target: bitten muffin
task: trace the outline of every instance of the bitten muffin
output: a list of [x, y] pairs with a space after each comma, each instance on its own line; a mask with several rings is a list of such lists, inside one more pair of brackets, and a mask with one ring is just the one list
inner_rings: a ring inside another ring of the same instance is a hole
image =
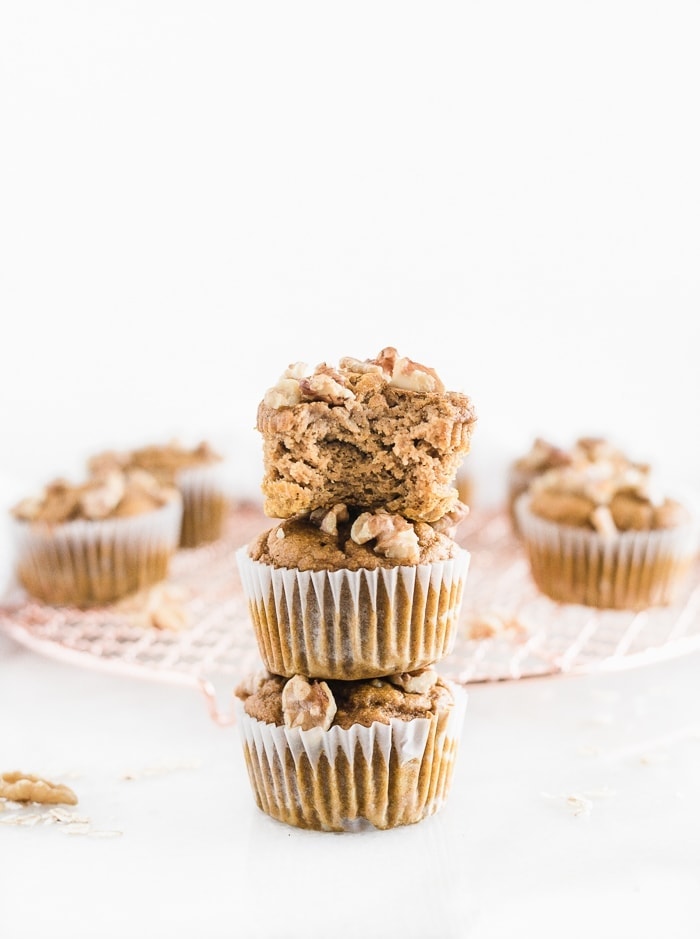
[[441, 809], [452, 781], [466, 699], [465, 692], [439, 678], [432, 668], [417, 672], [363, 682], [314, 681], [298, 674], [288, 679], [263, 673], [251, 677], [236, 690], [236, 713], [243, 741], [244, 755], [256, 803], [263, 812], [280, 821], [299, 827], [327, 831], [359, 831], [365, 829], [388, 829], [417, 822]]
[[179, 547], [190, 548], [215, 541], [221, 537], [226, 516], [230, 501], [225, 473], [224, 459], [206, 441], [191, 449], [174, 441], [164, 445], [150, 445], [124, 452], [107, 451], [91, 458], [88, 465], [89, 471], [100, 473], [109, 468], [131, 469], [135, 468], [147, 471], [163, 483], [176, 486], [180, 490], [183, 501], [183, 512]]
[[324, 363], [309, 373], [304, 363], [294, 363], [284, 373], [277, 385], [268, 390], [258, 408], [257, 427], [263, 438], [264, 476], [262, 486], [265, 513], [272, 518], [285, 519], [341, 503], [385, 510], [410, 520], [432, 522], [452, 512], [460, 498], [453, 478], [469, 447], [476, 416], [470, 399], [462, 393], [446, 391], [435, 371], [399, 355], [394, 347], [387, 347], [376, 358], [362, 361], [348, 357], [341, 359], [337, 369]]
[[664, 493], [657, 493], [652, 472], [645, 466], [624, 465], [613, 460], [566, 467], [548, 472], [537, 479], [516, 503], [516, 511], [533, 578], [540, 589], [554, 600], [597, 607], [637, 610], [673, 602], [684, 583], [697, 549], [697, 519], [690, 507]]
[[382, 510], [368, 511], [339, 503], [328, 510], [316, 510], [311, 515], [282, 521], [235, 554], [263, 662], [272, 673], [289, 677], [298, 673], [314, 677], [345, 679], [369, 678], [421, 668], [445, 657], [453, 648], [470, 557], [451, 537], [465, 507], [458, 503], [455, 512], [435, 523], [414, 522]]
[[139, 470], [124, 472], [113, 470], [79, 484], [58, 480], [50, 483], [39, 496], [24, 499], [12, 509], [14, 535], [17, 557], [16, 569], [19, 581], [31, 595], [47, 603], [83, 607], [111, 602], [164, 579], [167, 575], [170, 560], [177, 547], [182, 513], [182, 499], [177, 489], [161, 483], [149, 474]]

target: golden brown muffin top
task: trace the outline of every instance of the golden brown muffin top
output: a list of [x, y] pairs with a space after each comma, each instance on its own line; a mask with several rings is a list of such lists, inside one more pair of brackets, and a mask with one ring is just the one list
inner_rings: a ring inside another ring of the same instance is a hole
[[141, 470], [123, 471], [113, 469], [94, 476], [84, 482], [75, 484], [63, 479], [52, 480], [38, 496], [25, 498], [11, 509], [13, 516], [22, 521], [58, 524], [79, 519], [98, 520], [136, 516], [159, 508], [171, 501], [181, 499], [176, 488], [161, 483], [153, 476]]
[[630, 530], [651, 530], [677, 527], [692, 519], [689, 510], [676, 500], [656, 491], [656, 485], [649, 468], [621, 463], [614, 459], [574, 465], [548, 471], [536, 479], [530, 490], [529, 508], [535, 515], [551, 521], [592, 530], [608, 536]]
[[163, 482], [174, 483], [178, 473], [184, 470], [221, 462], [223, 458], [205, 441], [192, 448], [188, 448], [175, 441], [161, 445], [150, 445], [124, 452], [108, 451], [95, 455], [89, 461], [88, 466], [89, 472], [99, 474], [111, 469], [143, 469]]
[[251, 676], [237, 687], [235, 693], [243, 702], [246, 713], [252, 718], [270, 724], [306, 730], [316, 727], [326, 730], [335, 725], [345, 729], [358, 724], [368, 727], [375, 722], [387, 724], [394, 718], [407, 721], [419, 718], [428, 718], [454, 704], [454, 697], [448, 685], [440, 678], [431, 666], [417, 671], [368, 680], [346, 681], [309, 679], [298, 674], [289, 679], [263, 672]]
[[305, 571], [323, 570], [327, 571], [387, 568], [403, 565], [427, 564], [454, 557], [458, 548], [452, 536], [462, 514], [456, 513], [433, 525], [422, 522], [410, 522], [400, 516], [381, 511], [367, 512], [340, 503], [327, 510], [314, 511], [310, 516], [288, 519], [261, 533], [249, 546], [249, 554], [252, 559], [277, 568], [290, 568]]

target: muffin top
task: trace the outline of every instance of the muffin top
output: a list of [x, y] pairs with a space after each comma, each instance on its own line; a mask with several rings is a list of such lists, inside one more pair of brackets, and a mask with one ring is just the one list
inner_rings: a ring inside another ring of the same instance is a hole
[[89, 460], [88, 468], [91, 473], [101, 474], [111, 469], [141, 469], [153, 475], [162, 482], [174, 484], [179, 473], [184, 470], [221, 462], [223, 458], [206, 442], [202, 442], [196, 447], [188, 448], [175, 441], [161, 445], [150, 445], [124, 452], [108, 451], [95, 455]]
[[171, 501], [181, 499], [178, 491], [173, 487], [163, 484], [151, 474], [141, 470], [124, 471], [113, 469], [90, 478], [84, 482], [75, 484], [63, 479], [51, 481], [38, 496], [25, 498], [10, 510], [17, 520], [36, 523], [57, 524], [77, 520], [100, 520], [136, 516], [159, 508]]
[[527, 474], [539, 474], [553, 468], [571, 463], [571, 454], [541, 437], [537, 437], [533, 442], [531, 448], [524, 454], [514, 461], [513, 468], [519, 472]]
[[604, 437], [583, 436], [577, 439], [569, 449], [562, 448], [540, 437], [535, 438], [530, 450], [514, 461], [513, 468], [517, 471], [535, 476], [556, 468], [573, 465], [577, 466], [600, 462], [614, 465], [619, 468], [630, 466], [643, 471], [649, 468], [644, 464], [635, 463], [620, 449]]
[[557, 523], [589, 529], [605, 535], [632, 530], [651, 530], [677, 527], [691, 520], [691, 513], [681, 503], [658, 492], [649, 468], [611, 459], [573, 465], [547, 471], [534, 481], [530, 489], [529, 509], [537, 516]]
[[466, 509], [460, 502], [458, 510], [433, 525], [423, 522], [411, 522], [400, 516], [383, 511], [368, 512], [339, 503], [327, 510], [316, 510], [311, 515], [285, 520], [260, 534], [250, 545], [249, 554], [252, 559], [277, 568], [290, 568], [305, 571], [323, 570], [327, 571], [387, 568], [403, 565], [428, 564], [455, 556], [459, 548], [452, 536]]
[[267, 390], [257, 409], [257, 429], [262, 435], [265, 474], [262, 485], [265, 513], [272, 518], [290, 518], [343, 502], [372, 510], [382, 507], [407, 519], [432, 522], [452, 511], [460, 497], [452, 482], [468, 448], [476, 418], [470, 399], [464, 394], [447, 391], [434, 370], [399, 355], [394, 347], [386, 347], [373, 359], [342, 358], [337, 368], [324, 363], [311, 370], [299, 362], [290, 365], [275, 386]]
[[307, 730], [316, 727], [326, 730], [335, 725], [345, 729], [358, 724], [368, 727], [375, 722], [387, 724], [394, 718], [407, 721], [418, 718], [428, 718], [454, 705], [454, 697], [448, 685], [440, 678], [431, 666], [414, 672], [394, 675], [385, 678], [353, 681], [316, 680], [297, 675], [289, 679], [263, 672], [251, 676], [236, 688], [235, 695], [243, 701], [245, 711], [251, 717], [265, 723]]

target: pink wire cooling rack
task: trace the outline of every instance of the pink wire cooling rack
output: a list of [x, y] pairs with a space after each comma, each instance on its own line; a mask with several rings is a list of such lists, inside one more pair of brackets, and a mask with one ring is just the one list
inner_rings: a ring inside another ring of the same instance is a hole
[[[0, 627], [17, 642], [39, 653], [86, 667], [194, 686], [204, 694], [213, 719], [221, 723], [232, 722], [231, 691], [245, 675], [262, 667], [234, 558], [235, 550], [271, 524], [257, 504], [243, 503], [232, 509], [222, 538], [211, 546], [179, 551], [171, 565], [170, 576], [162, 589], [174, 593], [182, 621], [177, 628], [151, 625], [136, 604], [85, 610], [51, 607], [31, 600], [18, 585], [12, 585], [0, 602]], [[523, 549], [513, 534], [505, 511], [475, 511], [461, 527], [457, 538], [472, 554], [455, 648], [437, 668], [444, 676], [462, 684], [579, 673], [600, 669], [623, 669], [700, 649], [700, 559], [693, 567], [684, 592], [675, 605], [638, 612], [605, 611], [554, 602], [543, 596], [533, 584]]]

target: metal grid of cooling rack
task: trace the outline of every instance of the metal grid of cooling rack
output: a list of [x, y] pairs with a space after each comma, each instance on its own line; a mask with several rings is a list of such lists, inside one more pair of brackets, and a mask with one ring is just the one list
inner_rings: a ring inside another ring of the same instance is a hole
[[[471, 552], [471, 562], [455, 646], [451, 654], [437, 666], [442, 675], [462, 684], [633, 667], [700, 648], [700, 558], [692, 569], [685, 592], [674, 606], [636, 612], [596, 610], [580, 606], [555, 603], [542, 595], [531, 580], [524, 551], [512, 532], [508, 515], [502, 511], [474, 512], [460, 529], [457, 540]], [[245, 503], [234, 507], [222, 538], [212, 546], [180, 551], [173, 560], [167, 585], [178, 591], [188, 624], [178, 631], [141, 624], [117, 606], [86, 610], [50, 607], [33, 601], [15, 584], [0, 601], [0, 627], [21, 644], [40, 653], [83, 666], [197, 687], [204, 693], [213, 719], [225, 724], [233, 720], [230, 705], [233, 688], [246, 674], [262, 667], [234, 559], [235, 550], [271, 524], [257, 505]]]

